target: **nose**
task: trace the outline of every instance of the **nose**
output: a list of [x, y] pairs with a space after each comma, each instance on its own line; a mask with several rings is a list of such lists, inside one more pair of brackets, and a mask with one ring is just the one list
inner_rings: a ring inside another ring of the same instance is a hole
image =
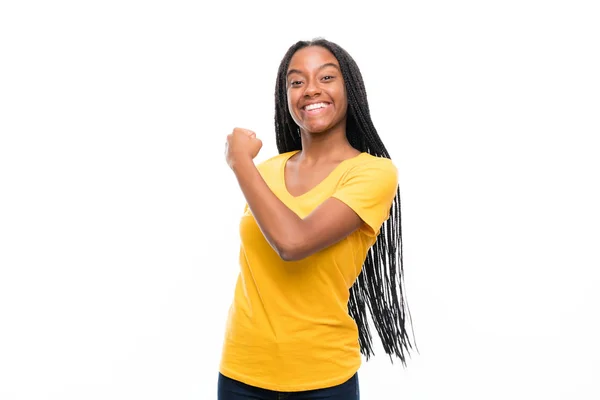
[[320, 88], [318, 84], [315, 79], [311, 79], [309, 80], [308, 80], [305, 86], [304, 96], [307, 97], [312, 97], [318, 94], [320, 94]]

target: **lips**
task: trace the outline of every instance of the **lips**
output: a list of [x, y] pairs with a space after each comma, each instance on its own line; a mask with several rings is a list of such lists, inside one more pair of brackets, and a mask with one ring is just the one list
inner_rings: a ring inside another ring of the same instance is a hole
[[305, 106], [301, 108], [306, 112], [310, 114], [315, 114], [320, 112], [324, 110], [329, 107], [332, 103], [324, 102], [319, 102], [317, 103], [313, 103], [305, 105]]

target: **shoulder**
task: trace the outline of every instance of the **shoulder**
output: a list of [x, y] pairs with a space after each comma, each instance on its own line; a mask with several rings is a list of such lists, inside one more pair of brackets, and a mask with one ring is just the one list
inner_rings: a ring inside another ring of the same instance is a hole
[[282, 153], [271, 157], [261, 162], [256, 165], [260, 172], [267, 171], [280, 168], [284, 162], [288, 160], [291, 156], [298, 151], [293, 151], [291, 152]]
[[390, 210], [398, 189], [398, 175], [397, 170], [393, 162], [387, 158], [373, 156], [367, 153], [363, 153], [357, 158], [350, 160], [350, 164], [346, 169], [336, 191], [333, 196], [352, 208], [369, 228], [364, 231], [370, 236], [375, 236], [382, 224], [389, 216]]
[[396, 169], [395, 165], [391, 159], [385, 157], [375, 156], [367, 153], [363, 153], [364, 157], [364, 163], [369, 164], [374, 164], [380, 167], [381, 168]]
[[359, 176], [364, 177], [376, 182], [387, 181], [396, 185], [398, 177], [398, 172], [397, 168], [391, 159], [383, 157], [374, 156], [367, 153], [361, 153], [361, 155], [357, 156], [350, 164], [345, 173], [345, 177], [348, 179]]

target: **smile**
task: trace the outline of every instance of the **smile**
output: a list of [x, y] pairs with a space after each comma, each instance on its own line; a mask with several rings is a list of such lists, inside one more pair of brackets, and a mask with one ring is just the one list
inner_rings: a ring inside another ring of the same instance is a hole
[[321, 103], [316, 103], [307, 105], [302, 108], [307, 112], [312, 114], [321, 112], [321, 111], [325, 109], [331, 105], [330, 103], [320, 102]]

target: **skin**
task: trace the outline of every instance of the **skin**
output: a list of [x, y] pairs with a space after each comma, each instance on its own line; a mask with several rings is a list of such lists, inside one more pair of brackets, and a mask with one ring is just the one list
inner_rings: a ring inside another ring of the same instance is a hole
[[[288, 107], [294, 120], [300, 128], [302, 150], [289, 159], [285, 168], [285, 182], [289, 193], [294, 196], [302, 195], [320, 182], [343, 160], [357, 156], [360, 152], [351, 147], [346, 137], [347, 98], [343, 79], [337, 59], [328, 50], [318, 46], [310, 46], [297, 51], [292, 58], [288, 69], [287, 90]], [[226, 151], [226, 161], [234, 173], [249, 206], [265, 238], [281, 258], [286, 261], [296, 261], [307, 257], [342, 240], [361, 226], [363, 222], [351, 208], [335, 198], [328, 199], [303, 220], [274, 195], [261, 176], [253, 161], [263, 145], [252, 130], [236, 128], [227, 136]], [[316, 113], [307, 112], [304, 108], [309, 103], [326, 102], [328, 106]]]

